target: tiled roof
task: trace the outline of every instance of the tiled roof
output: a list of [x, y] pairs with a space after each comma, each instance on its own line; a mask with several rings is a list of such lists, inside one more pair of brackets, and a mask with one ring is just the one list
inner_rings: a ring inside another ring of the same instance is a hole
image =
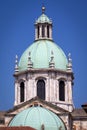
[[74, 109], [74, 110], [71, 114], [73, 118], [87, 118], [87, 114], [84, 109], [80, 108], [78, 109]]
[[[4, 120], [5, 114], [7, 112], [1, 111], [0, 112], [0, 124], [4, 124]], [[0, 130], [1, 130], [1, 129], [0, 128]]]
[[0, 118], [3, 118], [6, 112], [2, 111], [0, 111]]
[[0, 130], [36, 130], [33, 128], [29, 127], [25, 126], [27, 127], [23, 127], [19, 126], [21, 127], [0, 127]]

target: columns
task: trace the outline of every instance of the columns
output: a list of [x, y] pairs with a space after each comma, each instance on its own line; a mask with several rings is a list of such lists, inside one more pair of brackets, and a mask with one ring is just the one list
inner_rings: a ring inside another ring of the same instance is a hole
[[24, 82], [24, 101], [28, 100], [27, 99], [27, 89], [26, 91], [27, 87], [26, 82], [28, 81]]
[[45, 38], [47, 38], [47, 25], [45, 25]]
[[[47, 23], [39, 23], [35, 25], [35, 40], [42, 39], [52, 39], [52, 25]], [[45, 31], [43, 32], [41, 31]], [[44, 35], [42, 34], [44, 33]], [[43, 29], [43, 28], [44, 28], [45, 29]]]
[[50, 84], [49, 79], [48, 77], [45, 83], [45, 89], [46, 93], [45, 91], [46, 95], [46, 100], [49, 101], [50, 101]]
[[70, 80], [68, 84], [70, 84], [67, 86], [69, 86], [68, 90], [69, 88], [69, 101], [72, 105], [72, 87], [71, 82]]
[[20, 88], [18, 84], [17, 91], [17, 102], [18, 100], [17, 105], [20, 104]]
[[39, 29], [40, 32], [39, 38], [42, 38], [42, 26], [41, 25], [39, 26], [40, 28], [39, 27], [40, 31]]
[[69, 95], [69, 88], [68, 83], [69, 82], [65, 81], [65, 102], [68, 102], [69, 98], [68, 93]]
[[15, 100], [14, 105], [18, 105], [20, 102], [20, 87], [18, 81], [15, 81]]
[[38, 38], [38, 31], [39, 31], [37, 27], [35, 27], [35, 40], [39, 39]]
[[49, 28], [49, 38], [52, 39], [52, 29], [50, 25]]
[[58, 103], [59, 99], [59, 80], [57, 80], [56, 83], [56, 88], [57, 98], [56, 100]]
[[14, 105], [17, 105], [18, 103], [18, 99], [17, 101], [18, 93], [17, 95], [18, 89], [17, 91], [18, 86], [17, 88], [18, 84], [19, 83], [15, 82], [15, 98]]

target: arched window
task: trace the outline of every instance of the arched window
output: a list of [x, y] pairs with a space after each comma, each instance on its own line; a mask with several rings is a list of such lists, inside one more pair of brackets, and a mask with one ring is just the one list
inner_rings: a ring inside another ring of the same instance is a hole
[[45, 100], [45, 84], [44, 80], [38, 80], [37, 85], [37, 96], [42, 99]]
[[21, 82], [20, 85], [20, 102], [24, 102], [24, 82]]
[[65, 101], [65, 85], [64, 81], [60, 81], [59, 84], [59, 100], [61, 101]]

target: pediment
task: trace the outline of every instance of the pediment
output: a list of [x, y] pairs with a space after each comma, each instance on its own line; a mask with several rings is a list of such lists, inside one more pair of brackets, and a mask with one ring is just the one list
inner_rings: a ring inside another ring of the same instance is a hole
[[8, 110], [6, 115], [8, 116], [9, 115], [10, 116], [15, 115], [24, 110], [25, 109], [26, 109], [33, 106], [40, 106], [46, 108], [50, 110], [56, 114], [65, 114], [69, 112], [67, 111], [62, 108], [60, 108], [60, 107], [55, 105], [51, 103], [41, 99], [37, 97], [35, 97], [31, 99], [25, 102], [24, 102], [21, 104], [13, 107], [12, 109]]

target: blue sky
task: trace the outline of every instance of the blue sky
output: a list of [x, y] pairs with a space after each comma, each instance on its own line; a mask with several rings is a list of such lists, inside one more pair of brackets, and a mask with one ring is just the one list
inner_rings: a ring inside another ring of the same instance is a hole
[[16, 54], [20, 57], [24, 51], [29, 45], [33, 43], [34, 39], [34, 23], [37, 18], [41, 15], [41, 9], [43, 2], [46, 7], [46, 13], [49, 18], [52, 18], [53, 24], [53, 38], [55, 42], [56, 43], [62, 48], [67, 56], [69, 52], [72, 54], [73, 68], [75, 79], [74, 78], [73, 94], [73, 98], [75, 107], [80, 107], [82, 104], [87, 103], [87, 86], [86, 82], [87, 78], [87, 57], [86, 59], [87, 53], [87, 0], [0, 0], [0, 53], [0, 110], [7, 110], [13, 107], [14, 101], [14, 78], [13, 76], [14, 72], [15, 60], [15, 56]]

